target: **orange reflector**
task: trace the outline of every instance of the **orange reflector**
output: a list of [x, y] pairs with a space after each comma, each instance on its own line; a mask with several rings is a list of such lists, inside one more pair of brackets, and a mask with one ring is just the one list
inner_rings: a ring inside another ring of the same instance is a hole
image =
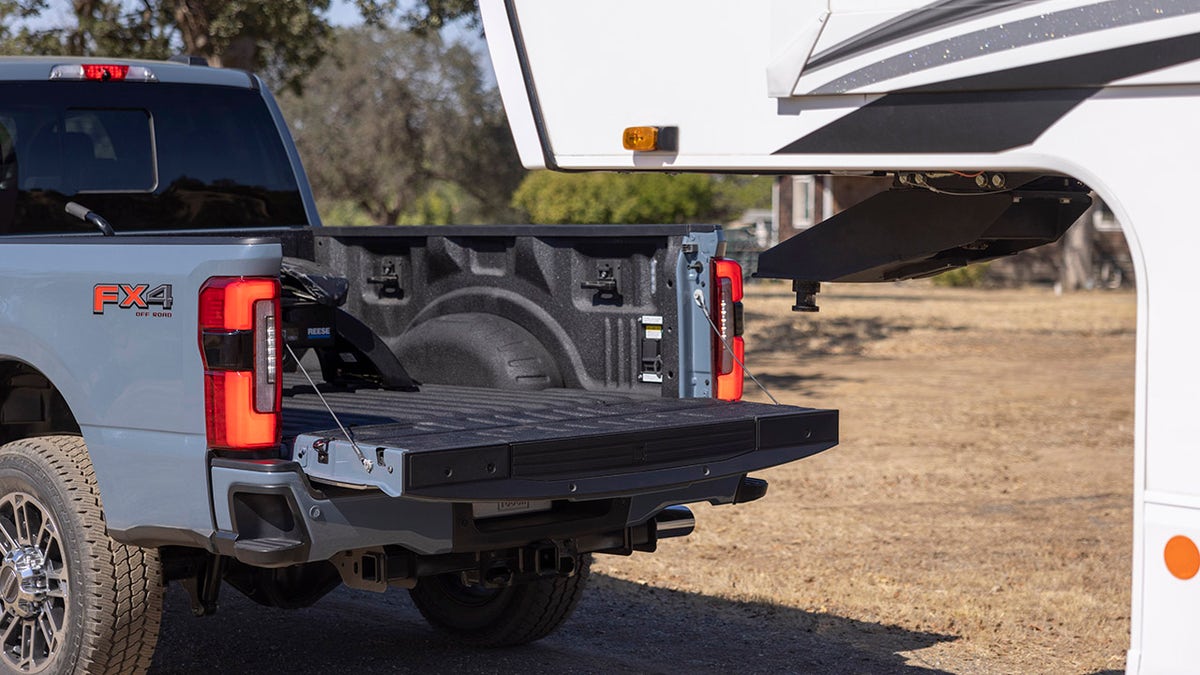
[[658, 144], [659, 128], [651, 126], [641, 126], [639, 127], [630, 127], [625, 129], [623, 135], [623, 147], [628, 150], [645, 152], [650, 151], [654, 151], [658, 149]]
[[1164, 559], [1167, 567], [1172, 575], [1182, 580], [1192, 579], [1200, 570], [1200, 550], [1190, 538], [1183, 536], [1174, 536], [1167, 542], [1164, 552]]

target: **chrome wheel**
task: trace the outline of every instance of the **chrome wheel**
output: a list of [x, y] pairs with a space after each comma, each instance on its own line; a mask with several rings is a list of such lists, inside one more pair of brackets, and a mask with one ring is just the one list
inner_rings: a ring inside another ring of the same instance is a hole
[[33, 496], [22, 492], [12, 492], [0, 498], [0, 549], [3, 553], [0, 565], [0, 658], [9, 669], [27, 673], [39, 672], [46, 668], [63, 642], [68, 617], [67, 600], [68, 581], [66, 559], [58, 527], [48, 509]]

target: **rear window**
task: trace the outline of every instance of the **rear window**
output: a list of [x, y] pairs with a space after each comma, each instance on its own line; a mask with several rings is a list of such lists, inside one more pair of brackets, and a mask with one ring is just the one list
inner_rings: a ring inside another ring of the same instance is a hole
[[105, 217], [119, 231], [275, 227], [307, 224], [295, 176], [275, 124], [258, 92], [227, 87], [156, 83], [72, 82], [0, 83], [0, 234], [43, 234], [91, 231], [92, 227], [64, 213], [66, 203], [74, 200]]

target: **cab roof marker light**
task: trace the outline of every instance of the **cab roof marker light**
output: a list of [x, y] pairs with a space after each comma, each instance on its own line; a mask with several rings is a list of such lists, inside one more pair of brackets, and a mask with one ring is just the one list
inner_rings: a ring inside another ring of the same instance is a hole
[[65, 64], [54, 66], [51, 70], [49, 80], [71, 80], [156, 82], [158, 78], [150, 68], [143, 66], [119, 64]]

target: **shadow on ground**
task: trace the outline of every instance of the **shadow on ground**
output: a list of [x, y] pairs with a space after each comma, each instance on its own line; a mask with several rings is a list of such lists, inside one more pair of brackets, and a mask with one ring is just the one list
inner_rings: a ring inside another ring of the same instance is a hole
[[[832, 377], [825, 374], [791, 374], [767, 372], [763, 373], [754, 373], [760, 384], [774, 393], [785, 393], [792, 397], [794, 401], [786, 401], [798, 406], [804, 403], [794, 403], [795, 399], [814, 393], [817, 389], [817, 385], [826, 385], [837, 382], [849, 382], [851, 378], [837, 377]], [[757, 388], [748, 377], [743, 385], [749, 397]]]
[[953, 636], [917, 632], [761, 603], [734, 602], [695, 594], [653, 588], [596, 574], [573, 618], [559, 632], [533, 645], [503, 650], [475, 650], [460, 646], [428, 628], [403, 591], [378, 594], [339, 589], [312, 608], [290, 612], [258, 606], [230, 589], [223, 589], [222, 610], [215, 616], [197, 620], [189, 615], [187, 598], [176, 583], [168, 591], [163, 628], [151, 673], [244, 672], [326, 673], [331, 672], [386, 673], [402, 671], [473, 673], [493, 672], [677, 672], [930, 673], [935, 671], [909, 666], [899, 653], [957, 639]]
[[862, 354], [868, 345], [911, 330], [913, 326], [878, 317], [826, 317], [817, 315], [779, 316], [746, 312], [745, 317], [746, 325], [754, 328], [751, 336], [754, 352], [761, 354], [781, 353], [794, 355], [801, 354], [807, 357]]

